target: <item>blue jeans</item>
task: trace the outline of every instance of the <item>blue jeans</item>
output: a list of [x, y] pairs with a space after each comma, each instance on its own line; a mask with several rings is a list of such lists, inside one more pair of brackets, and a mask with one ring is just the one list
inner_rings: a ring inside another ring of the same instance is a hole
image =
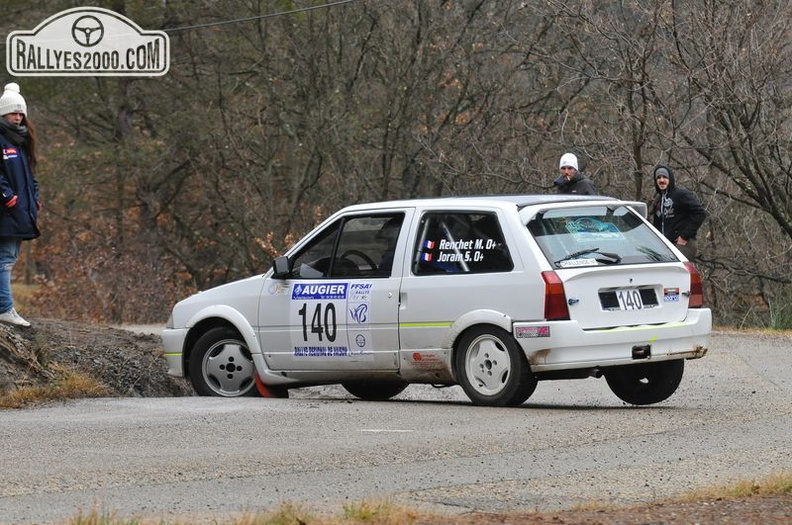
[[13, 306], [13, 300], [11, 290], [11, 272], [19, 256], [21, 243], [20, 239], [4, 237], [0, 239], [0, 314], [9, 311]]

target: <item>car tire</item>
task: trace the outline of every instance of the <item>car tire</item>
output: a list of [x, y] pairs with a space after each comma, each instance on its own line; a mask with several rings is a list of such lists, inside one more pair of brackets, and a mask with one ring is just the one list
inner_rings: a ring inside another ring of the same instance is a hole
[[635, 405], [648, 405], [663, 401], [671, 396], [677, 389], [681, 381], [684, 370], [684, 359], [673, 360], [618, 367], [605, 372], [605, 379], [612, 392], [624, 402]]
[[537, 380], [531, 371], [524, 354], [512, 335], [496, 326], [479, 326], [467, 330], [457, 343], [454, 357], [457, 380], [470, 400], [476, 405], [495, 406], [514, 406], [519, 405], [529, 398], [536, 388]]
[[245, 396], [258, 396], [258, 391], [255, 381], [255, 368], [250, 351], [241, 336], [234, 329], [226, 327], [217, 327], [208, 331], [199, 338], [194, 347], [190, 357], [189, 370], [190, 379], [196, 392], [202, 396], [238, 397]]
[[403, 391], [407, 388], [408, 383], [398, 382], [382, 382], [357, 381], [353, 382], [343, 382], [342, 387], [354, 396], [367, 401], [381, 401], [390, 399]]

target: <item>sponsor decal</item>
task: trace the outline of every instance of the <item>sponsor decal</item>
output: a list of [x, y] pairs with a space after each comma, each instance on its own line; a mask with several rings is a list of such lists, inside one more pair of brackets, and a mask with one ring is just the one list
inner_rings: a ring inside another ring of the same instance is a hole
[[584, 266], [597, 265], [597, 261], [594, 259], [585, 258], [587, 259], [574, 259], [562, 261], [558, 264], [563, 268], [576, 267]]
[[333, 347], [329, 346], [302, 346], [294, 348], [294, 356], [301, 357], [344, 357], [349, 355], [348, 347], [342, 346], [337, 346]]
[[363, 301], [368, 300], [372, 289], [372, 283], [353, 283], [349, 285], [349, 301]]
[[160, 76], [166, 74], [169, 68], [170, 53], [169, 38], [164, 31], [144, 31], [133, 21], [113, 11], [97, 7], [77, 7], [60, 12], [46, 19], [31, 31], [19, 30], [10, 32], [6, 40], [6, 66], [9, 73], [15, 76]]
[[290, 304], [290, 325], [302, 329], [292, 331], [293, 356], [298, 357], [343, 357], [356, 360], [363, 356], [367, 359], [373, 358], [372, 338], [369, 324], [372, 305], [371, 300], [374, 284], [370, 282], [319, 282], [313, 281], [293, 283]]
[[367, 323], [368, 319], [368, 315], [369, 303], [361, 303], [354, 308], [349, 311], [350, 316], [352, 320], [359, 324], [363, 324]]
[[346, 299], [348, 283], [329, 283], [325, 284], [299, 284], [295, 285], [292, 294], [292, 300], [329, 300]]
[[283, 295], [287, 293], [289, 289], [290, 285], [288, 284], [277, 282], [271, 282], [268, 288], [268, 293], [271, 295]]
[[417, 369], [426, 370], [435, 370], [444, 368], [443, 362], [436, 354], [432, 353], [413, 352], [411, 356], [412, 358], [412, 366]]
[[664, 288], [663, 293], [663, 302], [680, 302], [680, 288]]

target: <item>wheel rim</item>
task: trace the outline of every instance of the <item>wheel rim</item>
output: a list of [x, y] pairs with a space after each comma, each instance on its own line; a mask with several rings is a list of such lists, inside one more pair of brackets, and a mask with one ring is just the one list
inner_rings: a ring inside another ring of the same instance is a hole
[[202, 371], [205, 382], [217, 395], [231, 397], [244, 395], [255, 387], [254, 377], [255, 369], [249, 352], [245, 346], [234, 340], [224, 340], [213, 345], [205, 355], [202, 365]]
[[466, 353], [465, 368], [467, 376], [472, 387], [480, 394], [490, 396], [500, 393], [505, 386], [511, 371], [511, 360], [506, 346], [501, 340], [489, 335], [482, 335], [471, 342]]

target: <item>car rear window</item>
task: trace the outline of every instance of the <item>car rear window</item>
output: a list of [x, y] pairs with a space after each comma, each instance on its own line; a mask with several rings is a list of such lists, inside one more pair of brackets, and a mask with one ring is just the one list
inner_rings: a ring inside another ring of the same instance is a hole
[[557, 208], [540, 212], [528, 222], [527, 227], [550, 263], [556, 268], [568, 268], [585, 266], [652, 263], [678, 261], [677, 257], [661, 239], [658, 232], [644, 222], [625, 205], [604, 206], [598, 205], [569, 208]]

